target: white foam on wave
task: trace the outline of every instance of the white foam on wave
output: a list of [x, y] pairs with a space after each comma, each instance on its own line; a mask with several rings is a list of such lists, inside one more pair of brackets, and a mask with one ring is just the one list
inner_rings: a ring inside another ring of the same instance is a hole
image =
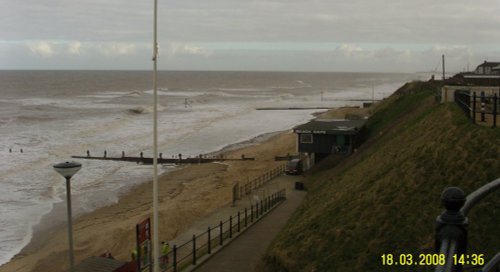
[[[7, 119], [16, 121], [2, 123], [0, 150], [0, 173], [3, 183], [0, 196], [0, 257], [0, 264], [5, 263], [31, 239], [32, 227], [39, 222], [41, 216], [50, 212], [55, 203], [61, 203], [65, 195], [64, 180], [52, 170], [52, 163], [69, 160], [71, 155], [84, 155], [86, 150], [90, 150], [91, 155], [102, 155], [106, 149], [108, 156], [120, 156], [123, 150], [127, 155], [138, 156], [141, 151], [147, 157], [152, 157], [152, 106], [147, 104], [153, 91], [124, 91], [74, 96], [66, 99], [48, 98], [19, 98], [14, 101], [23, 107], [19, 111], [21, 115], [26, 114], [27, 119], [14, 119], [11, 115]], [[332, 102], [320, 102], [318, 90], [309, 90], [305, 94], [295, 87], [267, 88], [237, 88], [197, 90], [160, 90], [159, 95], [168, 99], [159, 103], [159, 150], [165, 157], [180, 153], [193, 156], [218, 150], [230, 144], [247, 140], [265, 133], [289, 129], [312, 118], [311, 113], [316, 110], [294, 111], [256, 111], [255, 107], [274, 106], [305, 106], [332, 105]], [[81, 214], [118, 201], [118, 197], [134, 186], [151, 179], [151, 166], [122, 162], [81, 160], [83, 167], [72, 180], [72, 193], [76, 202], [74, 214]], [[56, 119], [27, 120], [45, 114]], [[131, 114], [126, 111], [139, 107], [143, 109], [140, 114]], [[181, 97], [190, 97], [193, 103], [186, 107]], [[8, 148], [18, 150], [24, 147], [24, 153], [17, 152], [9, 153]], [[78, 111], [78, 115], [73, 114], [74, 108], [90, 111]], [[55, 106], [59, 115], [52, 115]]]
[[133, 95], [139, 95], [141, 94], [137, 92], [121, 91], [107, 91], [109, 92], [102, 93], [98, 93], [86, 95], [81, 95], [77, 97], [84, 98], [90, 98], [107, 99], [111, 99], [120, 97], [124, 96]]

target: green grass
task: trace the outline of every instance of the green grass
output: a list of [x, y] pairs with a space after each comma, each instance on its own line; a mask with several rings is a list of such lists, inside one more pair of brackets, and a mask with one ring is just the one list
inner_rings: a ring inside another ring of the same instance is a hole
[[[274, 240], [265, 257], [268, 271], [365, 271], [408, 271], [408, 267], [382, 267], [380, 255], [385, 254], [409, 254], [432, 253], [434, 248], [434, 235], [435, 219], [443, 210], [438, 197], [446, 186], [459, 186], [467, 193], [500, 176], [500, 129], [493, 129], [471, 124], [460, 109], [453, 104], [437, 104], [434, 98], [436, 87], [414, 82], [407, 85], [381, 104], [367, 124], [370, 131], [369, 138], [357, 153], [340, 162], [336, 159], [328, 158], [307, 175], [306, 180], [309, 191], [305, 201], [294, 214], [278, 237]], [[469, 214], [469, 253], [485, 254], [488, 260], [500, 249], [500, 211], [500, 199], [498, 191], [487, 198]], [[419, 267], [418, 271], [425, 271], [425, 267]]]

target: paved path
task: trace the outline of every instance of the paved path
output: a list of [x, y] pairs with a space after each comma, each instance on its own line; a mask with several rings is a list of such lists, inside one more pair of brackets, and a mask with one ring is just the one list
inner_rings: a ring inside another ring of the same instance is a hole
[[212, 257], [195, 269], [196, 272], [211, 272], [215, 271], [220, 272], [230, 271], [247, 272], [254, 272], [257, 266], [270, 243], [278, 233], [284, 226], [295, 209], [299, 206], [305, 195], [305, 191], [298, 191], [294, 190], [294, 183], [302, 179], [301, 177], [281, 176], [273, 181], [281, 188], [287, 188], [286, 196], [287, 200], [285, 201], [229, 244]]

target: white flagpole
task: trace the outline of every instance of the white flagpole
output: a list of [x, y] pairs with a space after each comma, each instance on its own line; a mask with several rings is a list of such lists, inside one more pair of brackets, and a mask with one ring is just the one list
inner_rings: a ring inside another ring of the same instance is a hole
[[159, 222], [158, 213], [158, 165], [157, 156], [158, 152], [157, 127], [158, 123], [157, 118], [157, 60], [158, 54], [157, 31], [157, 0], [154, 0], [154, 33], [153, 54], [154, 70], [153, 79], [154, 101], [154, 106], [153, 135], [153, 166], [154, 170], [153, 179], [153, 272], [160, 272], [159, 267], [159, 241], [158, 220]]

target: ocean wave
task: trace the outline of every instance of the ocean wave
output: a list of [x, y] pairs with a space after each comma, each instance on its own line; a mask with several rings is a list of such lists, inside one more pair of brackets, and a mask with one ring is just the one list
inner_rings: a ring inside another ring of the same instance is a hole
[[51, 121], [56, 120], [56, 118], [48, 116], [40, 115], [19, 115], [21, 116], [17, 116], [15, 119], [16, 122], [34, 122], [47, 121]]
[[143, 92], [139, 91], [134, 91], [130, 92], [124, 95], [126, 97], [139, 97], [143, 95]]
[[[126, 109], [126, 111], [128, 114], [137, 115], [151, 113], [154, 111], [154, 106], [139, 106], [135, 107]], [[157, 107], [157, 111], [160, 112], [165, 111], [167, 108], [163, 106], [159, 105]]]
[[[44, 83], [39, 81], [29, 82], [32, 92], [19, 92], [12, 99], [4, 100], [2, 116], [0, 120], [3, 151], [0, 156], [4, 163], [0, 167], [4, 195], [8, 195], [0, 207], [0, 239], [13, 239], [0, 245], [0, 264], [5, 262], [20, 250], [31, 237], [31, 227], [38, 222], [38, 216], [53, 210], [53, 206], [60, 206], [64, 215], [65, 184], [62, 178], [52, 170], [52, 163], [69, 159], [71, 155], [85, 154], [85, 150], [94, 150], [91, 155], [100, 154], [106, 149], [108, 156], [120, 156], [122, 150], [137, 157], [143, 151], [145, 157], [151, 157], [150, 143], [151, 133], [150, 124], [153, 107], [148, 104], [151, 98], [152, 91], [138, 91], [143, 85], [117, 78], [113, 81], [121, 92], [109, 92], [92, 85], [93, 78], [85, 79], [90, 89], [96, 89], [96, 95], [85, 90], [66, 91], [69, 85], [61, 84], [60, 89], [48, 90], [42, 94], [39, 90]], [[159, 149], [165, 156], [175, 154], [195, 155], [209, 153], [230, 144], [272, 131], [288, 129], [311, 118], [308, 111], [254, 111], [255, 106], [291, 106], [318, 105], [320, 95], [318, 90], [311, 90], [309, 82], [314, 85], [337, 86], [337, 81], [319, 82], [302, 77], [303, 82], [295, 82], [296, 78], [285, 81], [271, 81], [266, 78], [246, 79], [241, 83], [224, 79], [215, 83], [200, 81], [196, 78], [177, 84], [179, 88], [160, 88], [159, 125]], [[82, 160], [83, 168], [74, 179], [73, 186], [75, 214], [77, 209], [88, 211], [117, 200], [117, 195], [128, 190], [131, 186], [152, 179], [151, 166], [118, 162]], [[185, 107], [184, 98], [188, 98], [193, 108]], [[17, 152], [22, 146], [28, 155]], [[16, 148], [16, 152], [8, 153], [8, 147]], [[311, 97], [311, 101], [304, 102], [303, 97]], [[17, 200], [27, 201], [16, 205]], [[371, 87], [367, 93], [371, 94]]]

